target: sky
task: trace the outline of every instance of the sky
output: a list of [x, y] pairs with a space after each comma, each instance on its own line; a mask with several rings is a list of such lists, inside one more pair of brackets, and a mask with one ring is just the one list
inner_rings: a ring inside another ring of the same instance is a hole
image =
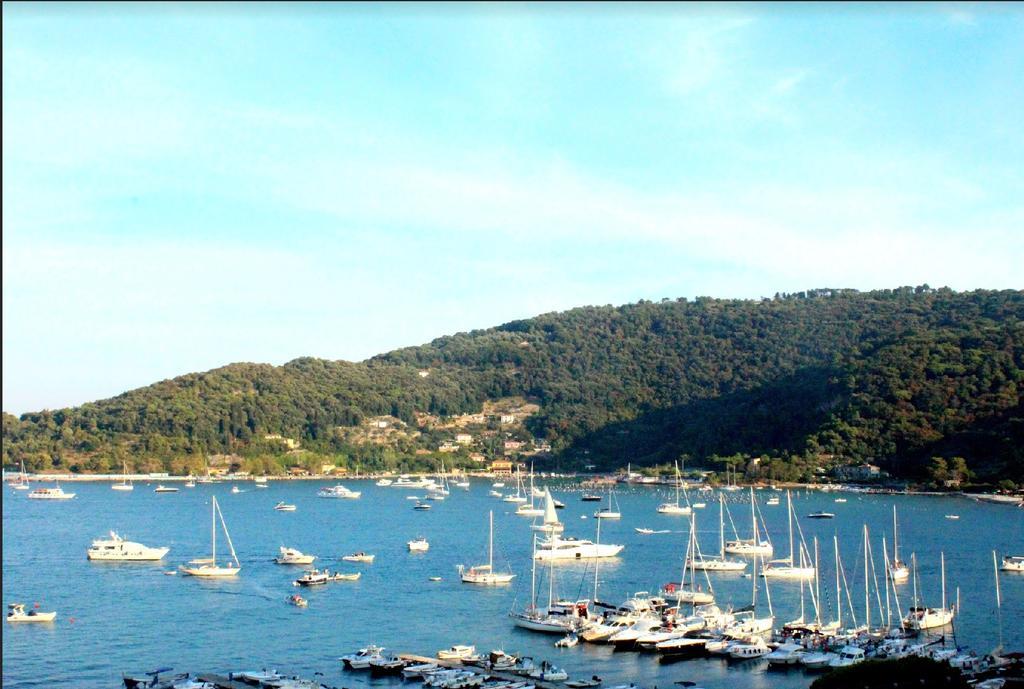
[[641, 5], [48, 4], [3, 3], [3, 410], [15, 414], [106, 398], [159, 380], [240, 361], [280, 364], [301, 356], [354, 360], [450, 334], [583, 305], [700, 296], [755, 298], [819, 287], [868, 289], [926, 284], [962, 290], [1024, 288], [1024, 10], [1021, 5]]

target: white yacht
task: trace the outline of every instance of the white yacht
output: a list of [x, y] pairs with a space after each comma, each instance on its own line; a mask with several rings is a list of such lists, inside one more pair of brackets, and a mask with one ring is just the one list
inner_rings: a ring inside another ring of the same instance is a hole
[[297, 510], [297, 506], [293, 504], [288, 504], [282, 501], [280, 501], [272, 508], [276, 511], [284, 511], [293, 512]]
[[752, 528], [752, 538], [727, 541], [724, 549], [726, 553], [738, 555], [763, 557], [772, 555], [773, 548], [765, 528], [765, 539], [761, 539], [756, 512], [756, 503], [751, 487], [750, 492]]
[[[228, 577], [237, 575], [241, 567], [234, 549], [222, 514], [220, 510], [215, 496], [212, 496], [211, 518], [212, 554], [210, 558], [195, 559], [189, 562], [189, 566], [180, 566], [182, 572], [189, 575], [209, 578]], [[216, 557], [216, 525], [218, 516], [230, 549], [233, 562], [229, 561], [219, 566]]]
[[577, 539], [573, 537], [562, 537], [553, 535], [550, 539], [540, 542], [534, 554], [534, 559], [545, 560], [575, 560], [582, 559], [615, 557], [624, 549], [624, 545], [606, 544], [596, 544], [592, 541], [585, 539]]
[[25, 604], [17, 603], [10, 603], [8, 606], [8, 612], [6, 618], [8, 623], [33, 622], [51, 622], [55, 620], [57, 614], [56, 611], [47, 612], [43, 612], [33, 609], [25, 613]]
[[489, 511], [489, 534], [488, 563], [484, 565], [477, 565], [466, 569], [461, 563], [458, 568], [461, 579], [464, 583], [487, 585], [500, 585], [510, 583], [516, 575], [509, 573], [498, 573], [493, 570], [493, 511]]
[[941, 608], [922, 607], [918, 602], [918, 579], [916, 561], [916, 555], [912, 554], [911, 560], [914, 567], [914, 586], [913, 605], [908, 611], [903, 621], [903, 627], [916, 631], [922, 631], [946, 626], [952, 622], [955, 615], [955, 610], [953, 606], [947, 607], [946, 599], [944, 553], [940, 553], [940, 564], [942, 593]]
[[1024, 572], [1024, 556], [1008, 556], [1003, 557], [1000, 569], [1003, 571], [1014, 572]]
[[134, 486], [128, 476], [126, 462], [123, 462], [123, 470], [122, 481], [111, 485], [111, 490], [122, 491], [130, 491], [134, 490]]
[[361, 495], [361, 491], [352, 491], [343, 485], [339, 484], [332, 487], [325, 487], [318, 491], [317, 496], [323, 498], [350, 499], [358, 499]]
[[142, 544], [125, 540], [113, 531], [109, 531], [109, 538], [94, 539], [91, 546], [87, 551], [87, 558], [91, 560], [118, 561], [154, 561], [162, 559], [169, 551], [168, 547], [152, 548]]
[[342, 556], [342, 560], [346, 561], [370, 564], [374, 563], [375, 555], [366, 553], [361, 551], [355, 553]]
[[382, 478], [377, 481], [375, 485], [381, 487], [387, 487], [393, 485], [393, 480], [385, 478]]
[[666, 502], [658, 506], [657, 511], [659, 513], [673, 515], [689, 515], [692, 511], [692, 507], [689, 503], [688, 496], [686, 499], [687, 505], [680, 505], [680, 490], [682, 486], [680, 471], [677, 462], [675, 468], [675, 502]]
[[407, 542], [407, 547], [410, 552], [425, 552], [429, 550], [429, 543], [423, 536]]
[[165, 486], [161, 484], [157, 484], [159, 485], [154, 489], [153, 493], [174, 493], [179, 492], [179, 488], [171, 486]]
[[361, 649], [354, 653], [343, 656], [339, 659], [346, 668], [354, 670], [368, 669], [371, 660], [382, 658], [383, 647], [371, 645]]
[[857, 646], [847, 645], [840, 649], [837, 655], [828, 662], [829, 667], [834, 668], [845, 667], [859, 663], [865, 660], [865, 653], [864, 649]]
[[47, 488], [43, 487], [34, 489], [30, 491], [27, 497], [31, 499], [58, 500], [65, 500], [74, 498], [76, 494], [64, 492], [59, 485], [54, 488]]
[[296, 549], [283, 546], [279, 548], [280, 555], [275, 560], [276, 564], [297, 565], [305, 565], [312, 564], [317, 556], [305, 554]]
[[787, 490], [787, 500], [789, 539], [790, 551], [788, 557], [766, 563], [762, 569], [761, 576], [767, 578], [806, 580], [815, 578], [816, 569], [805, 556], [805, 552], [802, 541], [799, 547], [799, 565], [794, 558], [793, 516], [791, 494]]
[[389, 487], [398, 488], [425, 489], [437, 484], [433, 479], [426, 478], [422, 478], [414, 480], [407, 475], [400, 475], [398, 479], [391, 483]]
[[543, 512], [543, 519], [541, 523], [531, 525], [531, 530], [552, 534], [564, 532], [564, 525], [559, 520], [556, 510], [557, 506], [548, 489], [545, 487], [545, 506]]

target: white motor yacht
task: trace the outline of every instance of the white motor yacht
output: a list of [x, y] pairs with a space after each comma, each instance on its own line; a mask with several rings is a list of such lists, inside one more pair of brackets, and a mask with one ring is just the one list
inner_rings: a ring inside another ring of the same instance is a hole
[[476, 655], [476, 647], [473, 645], [453, 645], [452, 647], [437, 652], [437, 658], [440, 660], [462, 660]]
[[375, 485], [382, 487], [387, 487], [392, 485], [393, 481], [390, 479], [382, 478], [377, 481]]
[[282, 546], [279, 549], [280, 554], [275, 560], [276, 564], [297, 565], [306, 565], [311, 564], [317, 557], [313, 555], [307, 555], [296, 549]]
[[292, 504], [288, 504], [282, 501], [276, 504], [273, 509], [276, 511], [282, 511], [293, 512], [297, 510], [296, 505]]
[[29, 492], [27, 497], [31, 499], [56, 500], [63, 500], [75, 498], [76, 493], [66, 493], [58, 486], [54, 488], [47, 488], [43, 487], [34, 489]]
[[361, 495], [361, 491], [353, 491], [342, 485], [339, 484], [332, 487], [325, 487], [318, 491], [317, 496], [323, 498], [348, 499], [358, 499]]
[[537, 560], [570, 560], [615, 557], [624, 549], [624, 545], [608, 544], [597, 544], [590, 540], [567, 537], [555, 536], [539, 543], [534, 556]]
[[1000, 568], [1002, 571], [1013, 572], [1024, 572], [1024, 556], [1004, 556]]
[[729, 657], [733, 660], [746, 660], [760, 658], [768, 655], [772, 651], [761, 637], [755, 637], [745, 643], [741, 643], [733, 644], [729, 649]]
[[768, 665], [778, 665], [782, 666], [799, 664], [802, 656], [808, 651], [802, 644], [789, 642], [781, 644], [767, 655]]
[[374, 645], [370, 645], [361, 649], [354, 653], [346, 655], [339, 658], [345, 667], [352, 670], [361, 670], [368, 669], [371, 660], [383, 658], [382, 652], [385, 648]]
[[154, 561], [162, 559], [169, 551], [168, 547], [151, 548], [139, 543], [124, 540], [115, 531], [109, 531], [109, 538], [94, 539], [91, 546], [87, 551], [88, 560], [115, 561]]
[[834, 668], [845, 667], [859, 663], [865, 660], [865, 650], [859, 647], [851, 645], [847, 645], [840, 649], [837, 655], [829, 661], [829, 667]]
[[375, 555], [366, 553], [360, 550], [359, 552], [343, 556], [341, 559], [345, 561], [365, 563], [372, 564], [375, 558]]
[[179, 492], [179, 488], [171, 486], [165, 486], [161, 484], [157, 484], [159, 485], [154, 489], [153, 493], [174, 493]]

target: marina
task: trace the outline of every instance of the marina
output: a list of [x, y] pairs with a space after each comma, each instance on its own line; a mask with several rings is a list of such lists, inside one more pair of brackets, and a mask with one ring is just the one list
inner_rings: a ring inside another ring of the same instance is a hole
[[[370, 640], [420, 653], [451, 645], [451, 630], [426, 611], [444, 608], [446, 616], [460, 620], [460, 637], [471, 639], [481, 651], [504, 648], [516, 654], [551, 660], [574, 680], [602, 676], [605, 684], [665, 685], [682, 676], [708, 687], [722, 687], [738, 672], [751, 687], [805, 687], [814, 677], [801, 672], [767, 675], [768, 660], [727, 660], [707, 653], [701, 639], [667, 638], [660, 642], [669, 652], [627, 652], [580, 638], [577, 645], [554, 646], [566, 635], [540, 634], [515, 626], [508, 614], [530, 602], [532, 539], [543, 538], [516, 514], [516, 505], [494, 500], [483, 480], [473, 480], [469, 491], [460, 491], [423, 516], [407, 510], [404, 492], [361, 481], [362, 501], [318, 500], [316, 482], [270, 481], [268, 490], [236, 494], [214, 514], [218, 542], [226, 520], [241, 570], [222, 578], [163, 577], [164, 570], [211, 548], [211, 497], [230, 495], [228, 484], [204, 484], [170, 497], [143, 491], [120, 495], [102, 483], [80, 483], [76, 500], [51, 505], [26, 499], [26, 493], [8, 489], [3, 502], [5, 528], [3, 593], [6, 601], [37, 601], [61, 613], [57, 621], [43, 625], [9, 625], [4, 644], [5, 686], [35, 686], [44, 656], [59, 680], [112, 687], [123, 670], [190, 658], [190, 664], [221, 668], [273, 661], [308, 676], [328, 670], [339, 655]], [[802, 523], [804, 540], [830, 544], [819, 559], [821, 619], [835, 619], [835, 592], [824, 591], [836, 575], [830, 543], [835, 532], [850, 595], [863, 613], [863, 523], [868, 524], [875, 568], [883, 574], [893, 554], [893, 506], [898, 506], [898, 546], [910, 570], [917, 564], [920, 607], [941, 609], [942, 568], [950, 599], [959, 601], [954, 622], [944, 629], [947, 649], [955, 643], [983, 655], [1001, 642], [1009, 650], [1024, 646], [1019, 620], [1024, 612], [1024, 576], [1015, 570], [1024, 541], [1024, 512], [1009, 505], [951, 496], [878, 495], [848, 492], [843, 520]], [[563, 517], [577, 538], [622, 546], [616, 557], [564, 562], [536, 560], [538, 597], [547, 600], [547, 570], [557, 574], [557, 594], [591, 602], [592, 615], [620, 605], [637, 591], [657, 589], [663, 582], [679, 582], [691, 531], [677, 516], [657, 514], [657, 506], [674, 498], [675, 486], [618, 488], [623, 520], [578, 520], [590, 512], [575, 481], [547, 481], [546, 486], [567, 504]], [[280, 543], [299, 543], [322, 556], [318, 562], [334, 570], [344, 555], [372, 545], [375, 565], [344, 586], [306, 586], [309, 609], [283, 603], [294, 591], [295, 572], [269, 561], [287, 552]], [[82, 549], [112, 527], [171, 549], [161, 562], [102, 565], [82, 558]], [[252, 632], [243, 648], [205, 648], [191, 640], [216, 639], [212, 632], [196, 627], [190, 641], [162, 633], [166, 620], [200, 614], [241, 621]], [[815, 609], [803, 580], [772, 579], [768, 590], [758, 585], [758, 611], [769, 596], [778, 629], [785, 620], [815, 619]], [[709, 492], [724, 518], [698, 520], [696, 536], [720, 556], [723, 540], [735, 536], [729, 512], [750, 515], [749, 491]], [[506, 586], [471, 587], [448, 575], [475, 553], [488, 553], [490, 511], [495, 533], [491, 562], [517, 576]], [[709, 572], [717, 606], [738, 609], [751, 603], [753, 557], [729, 556], [748, 564], [747, 572]], [[101, 662], [83, 671], [71, 650], [70, 640], [84, 633], [109, 649]], [[384, 588], [391, 607], [413, 611], [400, 626], [384, 625], [364, 597]], [[789, 549], [786, 511], [758, 515], [758, 529]], [[794, 510], [806, 515], [835, 502], [830, 492], [793, 490]], [[985, 543], [973, 544], [955, 531], [975, 522], [987, 524]], [[904, 612], [914, 605], [913, 576], [894, 584]], [[292, 520], [276, 520], [269, 509], [282, 500], [301, 507]], [[393, 680], [328, 676], [327, 684], [352, 686]], [[993, 576], [999, 569], [1002, 629], [997, 625]], [[126, 620], [104, 614], [109, 597], [117, 596]], [[637, 532], [638, 524], [664, 534], [656, 539]], [[874, 601], [869, 609], [874, 627], [882, 617]], [[957, 523], [943, 519], [951, 511], [963, 516]], [[410, 554], [409, 542], [429, 547]], [[735, 652], [768, 655], [758, 647]]]

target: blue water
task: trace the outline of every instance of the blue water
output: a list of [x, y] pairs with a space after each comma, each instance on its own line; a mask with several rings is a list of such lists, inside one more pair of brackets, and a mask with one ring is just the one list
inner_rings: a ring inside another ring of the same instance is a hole
[[[656, 655], [614, 652], [610, 647], [581, 644], [573, 649], [554, 649], [555, 637], [515, 629], [506, 614], [530, 599], [530, 520], [514, 515], [514, 506], [487, 495], [490, 483], [475, 479], [469, 492], [458, 489], [428, 512], [413, 511], [408, 489], [378, 488], [370, 482], [346, 482], [363, 493], [361, 500], [319, 500], [315, 482], [272, 482], [267, 490], [242, 482], [243, 493], [231, 494], [231, 484], [202, 485], [173, 494], [157, 494], [140, 482], [131, 494], [111, 491], [108, 484], [66, 484], [78, 497], [66, 502], [34, 501], [5, 487], [3, 497], [3, 600], [35, 603], [60, 615], [53, 625], [7, 625], [3, 635], [3, 687], [67, 686], [116, 687], [122, 672], [139, 672], [169, 665], [180, 671], [225, 671], [269, 667], [310, 676], [321, 671], [329, 685], [389, 687], [396, 682], [342, 672], [336, 658], [370, 642], [395, 650], [430, 655], [455, 643], [474, 643], [482, 653], [498, 647], [551, 660], [574, 675], [663, 686], [685, 678], [706, 686], [805, 687], [813, 678], [798, 671], [770, 672], [762, 661], [730, 665], [719, 659], [659, 665]], [[821, 543], [823, 600], [834, 606], [832, 535], [836, 533], [859, 622], [863, 615], [862, 524], [868, 525], [881, 574], [881, 535], [891, 536], [891, 506], [898, 505], [903, 559], [917, 552], [924, 603], [940, 604], [939, 553], [945, 551], [948, 595], [954, 601], [958, 586], [962, 609], [955, 628], [957, 641], [984, 653], [994, 648], [999, 639], [991, 552], [1024, 554], [1024, 510], [954, 497], [842, 495], [849, 502], [835, 503], [836, 494], [794, 493], [794, 510], [808, 543], [816, 535]], [[601, 541], [626, 544], [622, 557], [600, 564], [600, 599], [619, 602], [639, 589], [653, 591], [678, 577], [687, 539], [687, 518], [657, 515], [656, 504], [673, 497], [664, 489], [639, 487], [616, 492], [623, 519], [602, 524]], [[209, 581], [162, 572], [210, 551], [210, 495], [216, 493], [244, 569], [236, 580]], [[318, 555], [317, 565], [365, 573], [358, 582], [340, 582], [301, 592], [311, 601], [307, 610], [285, 604], [300, 569], [271, 563], [280, 544]], [[112, 530], [151, 546], [170, 546], [170, 554], [159, 564], [91, 563], [84, 557], [91, 540]], [[519, 575], [512, 586], [492, 589], [460, 584], [455, 565], [486, 562], [487, 510], [495, 510], [496, 567], [509, 567]], [[1024, 575], [1001, 575], [1003, 634], [1007, 648], [1024, 649]], [[559, 512], [569, 535], [594, 538], [596, 503], [582, 503], [572, 486], [556, 486], [552, 493], [568, 506]], [[591, 597], [594, 564], [569, 563], [556, 567], [557, 592], [566, 597]], [[756, 491], [779, 557], [787, 550], [786, 505], [764, 506], [772, 491]], [[770, 597], [779, 622], [799, 615], [800, 584], [771, 582]], [[714, 575], [713, 582], [720, 602], [750, 603], [752, 579], [741, 575]], [[718, 550], [717, 494], [698, 513], [698, 534], [705, 553]], [[750, 526], [747, 492], [726, 495], [742, 537]], [[341, 562], [339, 556], [361, 549], [377, 555], [373, 565]], [[409, 554], [405, 542], [422, 534], [431, 542], [429, 553]], [[836, 513], [835, 520], [807, 520], [805, 515], [819, 509]], [[633, 531], [636, 526], [672, 530], [669, 534], [642, 536]], [[295, 513], [273, 511], [279, 499], [298, 505]], [[910, 604], [910, 583], [899, 586], [902, 606]], [[541, 575], [539, 587], [546, 601], [547, 579]], [[767, 603], [761, 581], [758, 607]]]

